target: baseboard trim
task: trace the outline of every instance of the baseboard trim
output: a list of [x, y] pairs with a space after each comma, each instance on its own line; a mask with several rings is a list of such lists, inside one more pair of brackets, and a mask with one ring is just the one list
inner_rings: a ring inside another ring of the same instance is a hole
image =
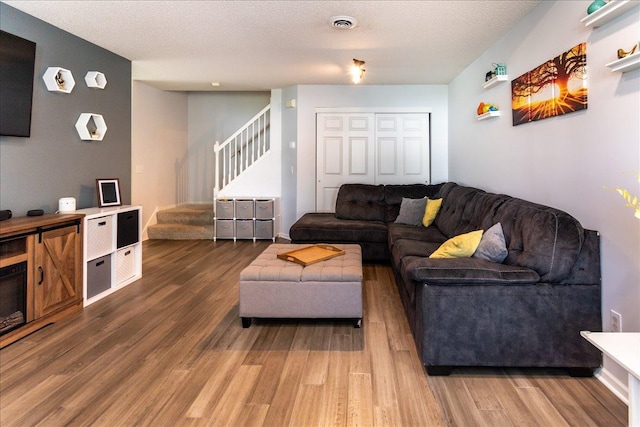
[[629, 407], [628, 392], [628, 388], [623, 384], [605, 368], [598, 368], [595, 372], [595, 377], [601, 382], [615, 395], [624, 403]]

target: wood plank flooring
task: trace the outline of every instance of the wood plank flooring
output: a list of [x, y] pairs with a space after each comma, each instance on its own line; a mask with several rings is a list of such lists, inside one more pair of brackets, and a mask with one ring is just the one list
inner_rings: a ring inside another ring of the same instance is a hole
[[364, 327], [355, 330], [349, 321], [276, 320], [254, 321], [251, 327], [243, 330], [238, 315], [238, 275], [270, 242], [194, 241], [153, 241], [144, 242], [143, 278], [65, 320], [45, 328], [5, 348], [0, 351], [0, 426], [17, 426], [375, 426], [625, 426], [628, 408], [594, 378], [570, 378], [561, 370], [484, 369], [478, 368], [456, 369], [450, 377], [428, 377], [420, 364], [389, 265], [364, 265]]

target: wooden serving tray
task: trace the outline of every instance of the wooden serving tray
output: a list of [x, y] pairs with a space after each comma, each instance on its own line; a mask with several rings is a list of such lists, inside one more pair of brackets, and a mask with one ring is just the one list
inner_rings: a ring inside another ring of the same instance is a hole
[[339, 256], [345, 254], [344, 250], [328, 245], [314, 245], [278, 254], [277, 253], [277, 258], [287, 261], [293, 262], [305, 266]]

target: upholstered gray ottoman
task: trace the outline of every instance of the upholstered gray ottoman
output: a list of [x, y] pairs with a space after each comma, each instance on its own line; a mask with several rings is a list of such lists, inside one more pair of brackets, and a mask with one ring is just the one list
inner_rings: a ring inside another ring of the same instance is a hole
[[331, 245], [344, 250], [345, 254], [306, 266], [276, 258], [277, 254], [309, 246], [308, 244], [272, 244], [247, 267], [240, 274], [239, 297], [239, 311], [243, 327], [249, 327], [253, 318], [353, 318], [355, 327], [360, 327], [362, 318], [362, 259], [360, 246], [353, 244]]

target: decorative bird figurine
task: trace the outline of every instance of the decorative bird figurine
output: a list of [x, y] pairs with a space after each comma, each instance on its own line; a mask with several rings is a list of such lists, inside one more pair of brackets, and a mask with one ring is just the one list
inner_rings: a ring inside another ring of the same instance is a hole
[[618, 59], [621, 59], [631, 55], [634, 54], [638, 47], [637, 43], [636, 45], [632, 46], [634, 47], [628, 52], [626, 52], [622, 49], [621, 48], [617, 50], [617, 53]]

